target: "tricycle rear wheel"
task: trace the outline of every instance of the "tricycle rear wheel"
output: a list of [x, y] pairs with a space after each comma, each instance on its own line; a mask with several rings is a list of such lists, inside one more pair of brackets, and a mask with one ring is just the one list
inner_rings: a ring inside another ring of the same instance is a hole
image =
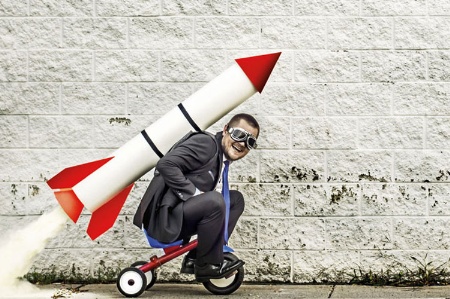
[[[204, 287], [209, 291], [214, 294], [219, 295], [228, 295], [236, 291], [241, 285], [243, 281], [245, 273], [244, 268], [240, 266], [233, 275], [228, 278], [215, 279], [211, 279], [203, 283]], [[230, 253], [224, 253], [224, 259], [228, 261], [237, 261], [238, 259], [234, 254]]]
[[[153, 269], [145, 273], [144, 271], [144, 273], [147, 279], [147, 285], [146, 290], [150, 289], [155, 283], [157, 278], [157, 275], [155, 269]], [[138, 268], [149, 262], [143, 261], [137, 261], [130, 266]]]
[[137, 268], [133, 267], [129, 267], [122, 270], [119, 274], [116, 284], [118, 289], [124, 296], [129, 297], [137, 297], [141, 295], [145, 290], [147, 286], [147, 280], [145, 275], [142, 271]]

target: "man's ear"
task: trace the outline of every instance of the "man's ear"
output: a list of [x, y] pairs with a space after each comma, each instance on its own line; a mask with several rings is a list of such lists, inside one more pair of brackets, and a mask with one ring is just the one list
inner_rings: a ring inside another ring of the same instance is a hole
[[228, 124], [229, 123], [225, 124], [224, 128], [222, 133], [224, 134], [222, 135], [225, 135], [228, 129]]

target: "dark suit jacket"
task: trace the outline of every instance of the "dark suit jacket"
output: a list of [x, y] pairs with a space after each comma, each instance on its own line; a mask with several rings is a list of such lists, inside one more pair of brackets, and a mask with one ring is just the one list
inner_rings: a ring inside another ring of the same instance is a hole
[[133, 223], [140, 228], [144, 228], [151, 237], [163, 243], [169, 243], [177, 240], [182, 227], [183, 219], [183, 203], [194, 195], [197, 187], [202, 192], [214, 190], [219, 180], [223, 159], [223, 153], [221, 145], [222, 137], [222, 131], [214, 135], [206, 133], [193, 133], [186, 136], [156, 164], [154, 177], [145, 193], [134, 217]]

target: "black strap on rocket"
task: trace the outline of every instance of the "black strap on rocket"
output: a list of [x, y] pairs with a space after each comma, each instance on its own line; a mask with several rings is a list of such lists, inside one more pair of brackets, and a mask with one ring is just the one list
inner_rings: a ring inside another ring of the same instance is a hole
[[164, 156], [159, 150], [148, 135], [146, 131], [144, 129], [141, 133], [154, 152], [161, 158]]
[[181, 111], [185, 117], [186, 119], [194, 129], [198, 132], [202, 131], [195, 122], [190, 116], [182, 104], [181, 102], [178, 106]]
[[[181, 102], [179, 105], [178, 103], [178, 107], [189, 123], [197, 132], [201, 132], [202, 131], [195, 122], [190, 116], [187, 111], [182, 104]], [[164, 156], [151, 139], [145, 130], [144, 129], [141, 133], [154, 152], [161, 158]]]

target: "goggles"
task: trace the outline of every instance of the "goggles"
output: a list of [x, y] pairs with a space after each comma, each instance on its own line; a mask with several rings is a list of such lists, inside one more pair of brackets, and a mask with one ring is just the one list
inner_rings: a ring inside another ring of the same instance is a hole
[[232, 139], [237, 142], [241, 142], [244, 141], [247, 148], [250, 149], [256, 149], [257, 147], [256, 137], [255, 137], [250, 133], [241, 128], [235, 128], [229, 127], [227, 131]]

